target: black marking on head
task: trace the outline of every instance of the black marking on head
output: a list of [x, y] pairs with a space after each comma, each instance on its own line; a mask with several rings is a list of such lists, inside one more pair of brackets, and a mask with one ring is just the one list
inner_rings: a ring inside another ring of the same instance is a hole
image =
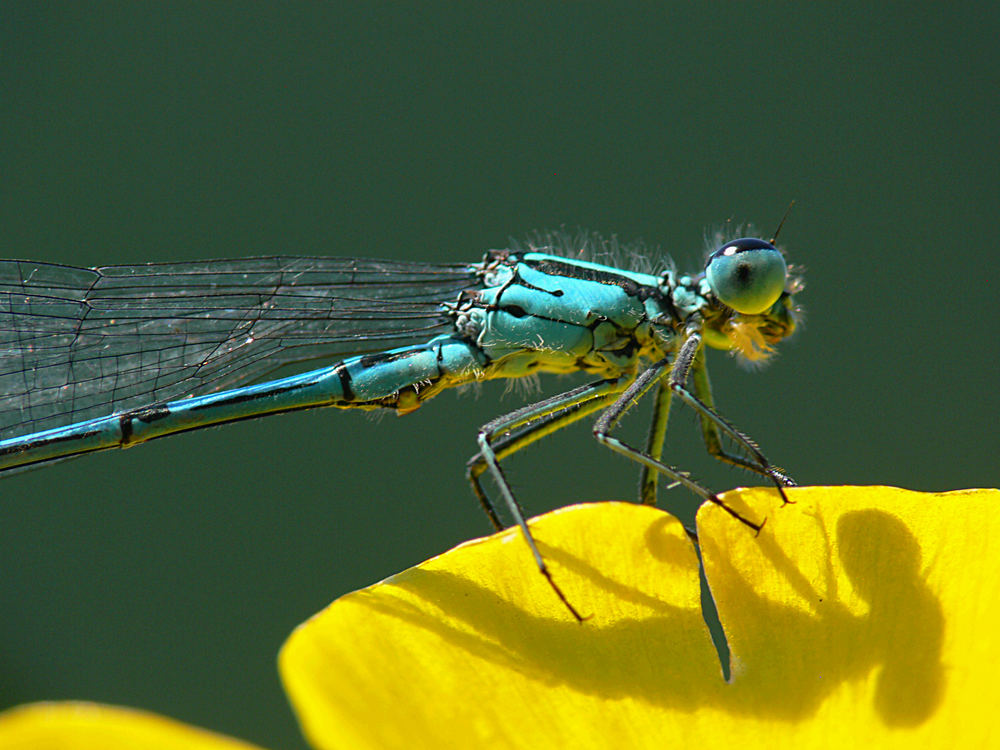
[[772, 243], [766, 241], [758, 238], [749, 237], [747, 238], [740, 238], [727, 243], [713, 255], [727, 255], [738, 254], [754, 250], [769, 249], [775, 249]]

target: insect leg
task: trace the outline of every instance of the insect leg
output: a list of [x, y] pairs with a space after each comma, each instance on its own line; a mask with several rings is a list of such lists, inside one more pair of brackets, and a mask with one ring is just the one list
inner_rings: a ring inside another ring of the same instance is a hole
[[[621, 379], [608, 379], [594, 382], [517, 410], [489, 422], [480, 429], [478, 437], [479, 453], [468, 461], [468, 476], [477, 497], [495, 526], [502, 528], [494, 508], [483, 492], [478, 477], [488, 469], [495, 480], [508, 511], [520, 528], [539, 569], [558, 597], [579, 622], [584, 620], [554, 581], [526, 523], [523, 510], [514, 495], [499, 464], [499, 459], [509, 455], [537, 440], [595, 411], [605, 405], [621, 391]], [[504, 434], [525, 426], [526, 429], [504, 438]]]
[[701, 336], [692, 332], [682, 346], [672, 367], [667, 358], [655, 363], [640, 375], [599, 418], [594, 427], [595, 438], [602, 444], [615, 451], [684, 486], [707, 501], [714, 503], [738, 520], [758, 532], [763, 526], [749, 520], [727, 505], [716, 495], [691, 478], [689, 474], [665, 463], [652, 455], [628, 445], [619, 439], [609, 434], [627, 410], [661, 379], [669, 375], [669, 382], [672, 392], [676, 393], [675, 380], [686, 378], [690, 364], [701, 345]]
[[[672, 373], [670, 383], [671, 390], [687, 405], [698, 413], [705, 444], [709, 454], [721, 461], [744, 468], [771, 479], [779, 491], [784, 503], [789, 503], [783, 488], [797, 484], [784, 470], [770, 464], [754, 441], [724, 418], [715, 410], [711, 386], [702, 349], [693, 360], [689, 371], [694, 393], [686, 388], [687, 373]], [[728, 435], [747, 453], [746, 457], [726, 451], [722, 445], [720, 433]]]

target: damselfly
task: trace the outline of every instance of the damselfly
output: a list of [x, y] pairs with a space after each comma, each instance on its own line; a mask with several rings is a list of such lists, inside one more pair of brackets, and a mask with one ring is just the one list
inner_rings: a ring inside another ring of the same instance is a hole
[[[172, 434], [233, 421], [321, 406], [411, 412], [446, 388], [490, 379], [527, 377], [540, 373], [588, 373], [597, 379], [491, 421], [478, 431], [478, 452], [467, 463], [467, 474], [477, 498], [496, 529], [504, 527], [480, 480], [484, 472], [494, 477], [507, 510], [520, 528], [540, 570], [575, 617], [582, 619], [554, 582], [498, 461], [585, 416], [601, 412], [592, 431], [599, 442], [641, 464], [640, 501], [655, 504], [658, 474], [719, 506], [755, 531], [761, 525], [740, 515], [683, 471], [660, 460], [672, 395], [697, 412], [708, 451], [716, 458], [768, 477], [781, 493], [793, 480], [714, 409], [703, 346], [731, 351], [750, 361], [764, 358], [796, 328], [798, 313], [794, 297], [803, 285], [772, 242], [746, 237], [729, 241], [710, 254], [703, 272], [684, 276], [671, 267], [624, 270], [604, 257], [618, 243], [582, 233], [578, 238], [543, 234], [524, 246], [488, 251], [480, 262], [444, 265], [363, 259], [276, 257], [86, 268], [16, 260], [0, 261], [0, 471], [9, 471], [99, 450], [127, 447]], [[645, 448], [634, 448], [611, 434], [624, 412], [655, 386], [653, 419]], [[332, 364], [297, 375], [258, 382], [281, 366], [322, 357]], [[723, 436], [738, 448], [727, 451]]]

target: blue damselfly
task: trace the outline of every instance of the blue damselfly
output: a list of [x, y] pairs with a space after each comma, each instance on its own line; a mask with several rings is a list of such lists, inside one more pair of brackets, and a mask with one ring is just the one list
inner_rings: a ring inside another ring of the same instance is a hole
[[[504, 526], [479, 481], [485, 472], [495, 479], [507, 510], [520, 527], [540, 570], [575, 617], [582, 619], [553, 581], [498, 461], [544, 436], [599, 411], [593, 432], [599, 442], [641, 464], [640, 501], [655, 504], [658, 474], [685, 487], [759, 532], [760, 524], [739, 514], [683, 471], [660, 460], [672, 396], [697, 412], [708, 450], [714, 457], [768, 477], [782, 495], [792, 479], [714, 409], [704, 357], [704, 346], [730, 351], [748, 360], [763, 360], [796, 326], [801, 279], [771, 242], [747, 236], [725, 242], [709, 255], [703, 273], [683, 275], [670, 266], [627, 271], [611, 260], [618, 243], [587, 234], [574, 236], [541, 234], [523, 246], [488, 251], [480, 262], [442, 265], [350, 258], [276, 257], [86, 268], [27, 261], [0, 261], [0, 473], [95, 451], [132, 446], [159, 437], [233, 421], [321, 406], [411, 412], [446, 388], [489, 379], [526, 377], [541, 373], [588, 373], [597, 379], [494, 420], [479, 429], [478, 450], [466, 466], [474, 493], [497, 530]], [[655, 386], [653, 420], [645, 448], [634, 448], [611, 434], [624, 411]], [[265, 380], [281, 366], [322, 357], [333, 363], [298, 375]], [[642, 248], [631, 248], [633, 259], [645, 260]], [[737, 450], [723, 448], [724, 436]]]

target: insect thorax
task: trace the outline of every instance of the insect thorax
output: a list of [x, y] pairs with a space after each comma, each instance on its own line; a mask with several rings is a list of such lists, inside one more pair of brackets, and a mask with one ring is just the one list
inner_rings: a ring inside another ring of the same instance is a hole
[[674, 345], [673, 304], [663, 293], [661, 277], [620, 270], [607, 266], [540, 253], [496, 253], [490, 254], [481, 266], [482, 288], [464, 294], [456, 304], [448, 308], [459, 334], [480, 348], [488, 363], [484, 377], [520, 377], [542, 372], [563, 373], [582, 371], [610, 378], [635, 371], [641, 359], [659, 356]]

